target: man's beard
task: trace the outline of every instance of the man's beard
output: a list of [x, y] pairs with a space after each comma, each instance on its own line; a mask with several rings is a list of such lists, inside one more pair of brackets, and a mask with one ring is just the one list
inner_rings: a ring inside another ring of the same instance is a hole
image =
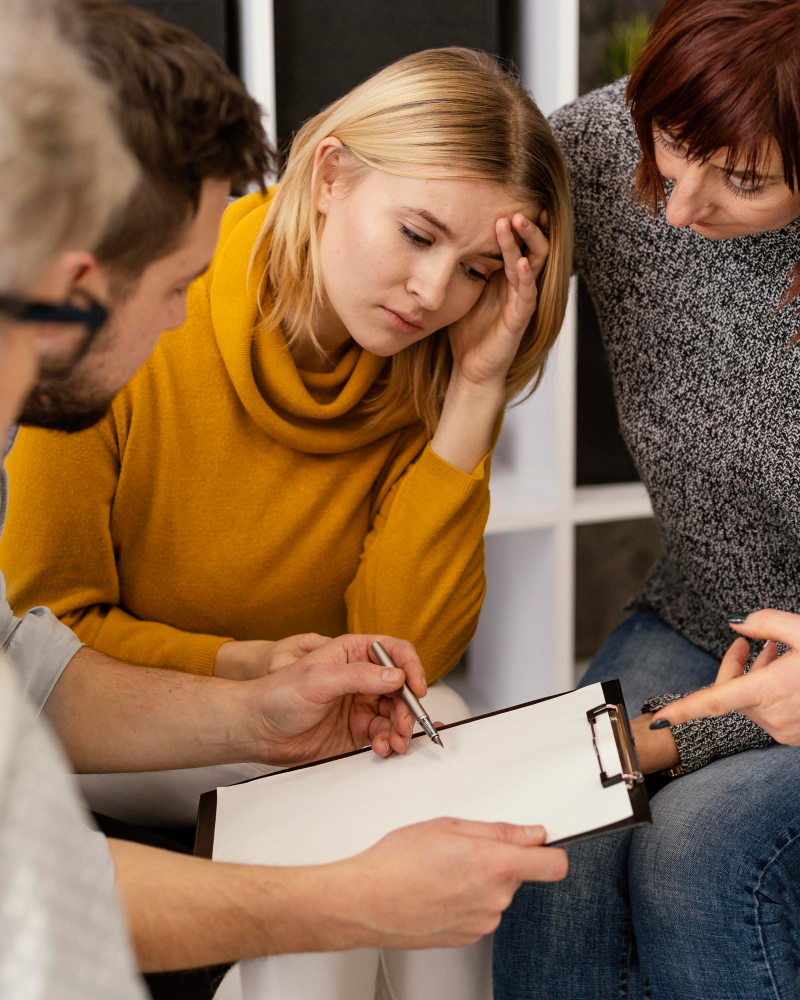
[[97, 398], [80, 378], [68, 379], [58, 379], [45, 376], [39, 378], [36, 386], [26, 402], [19, 420], [21, 425], [57, 430], [72, 433], [84, 430], [95, 425], [106, 415], [110, 407], [113, 397]]
[[112, 325], [108, 323], [99, 330], [89, 330], [79, 346], [69, 359], [42, 366], [36, 383], [23, 408], [18, 422], [23, 425], [63, 431], [69, 433], [81, 431], [95, 425], [107, 414], [114, 396], [92, 384], [91, 374], [82, 368], [82, 362], [107, 345], [113, 337]]

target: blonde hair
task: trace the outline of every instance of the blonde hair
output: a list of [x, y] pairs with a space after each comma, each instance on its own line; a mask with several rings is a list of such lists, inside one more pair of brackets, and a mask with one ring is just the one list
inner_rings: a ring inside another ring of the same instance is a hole
[[93, 250], [111, 216], [130, 194], [138, 172], [113, 123], [105, 88], [86, 69], [76, 51], [59, 36], [57, 18], [68, 15], [68, 7], [52, 0], [0, 0], [0, 28], [3, 40], [0, 49], [0, 292], [23, 292], [57, 255], [68, 250]]
[[[530, 201], [548, 211], [550, 255], [541, 277], [537, 311], [505, 379], [507, 400], [536, 388], [565, 313], [572, 262], [572, 230], [568, 180], [560, 149], [545, 119], [518, 79], [485, 53], [454, 47], [422, 51], [388, 66], [304, 124], [294, 140], [283, 176], [253, 253], [269, 243], [265, 282], [273, 303], [265, 322], [271, 326], [292, 317], [292, 336], [308, 336], [315, 344], [314, 319], [324, 298], [318, 248], [325, 218], [316, 208], [312, 180], [316, 148], [327, 136], [336, 136], [362, 165], [405, 176], [482, 179], [505, 185], [519, 200]], [[413, 344], [390, 359], [367, 406], [377, 416], [412, 402], [417, 415], [432, 432], [438, 422], [452, 368], [452, 357], [446, 329]]]

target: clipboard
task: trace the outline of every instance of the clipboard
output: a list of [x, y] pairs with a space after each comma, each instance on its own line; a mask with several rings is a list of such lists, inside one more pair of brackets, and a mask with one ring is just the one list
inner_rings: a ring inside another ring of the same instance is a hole
[[[408, 753], [380, 759], [368, 748], [291, 768], [206, 793], [200, 798], [195, 855], [231, 862], [280, 865], [325, 863], [360, 853], [392, 829], [444, 815], [534, 824], [545, 799], [527, 796], [527, 786], [551, 789], [547, 808], [570, 816], [561, 825], [567, 834], [546, 841], [550, 846], [563, 846], [652, 822], [648, 799], [619, 682], [612, 680], [443, 726], [439, 732], [452, 734], [441, 751], [422, 733], [414, 734]], [[516, 739], [515, 750], [498, 746], [498, 735]], [[526, 741], [545, 748], [531, 760]], [[491, 759], [482, 772], [484, 755]], [[543, 825], [559, 829], [558, 821]]]

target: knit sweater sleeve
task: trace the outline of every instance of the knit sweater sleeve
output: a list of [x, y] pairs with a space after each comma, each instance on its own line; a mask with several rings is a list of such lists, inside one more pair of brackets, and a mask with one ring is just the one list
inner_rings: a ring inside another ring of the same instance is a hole
[[49, 608], [85, 643], [106, 654], [128, 662], [208, 675], [212, 673], [217, 650], [226, 638], [189, 632], [155, 621], [143, 621], [128, 613], [121, 605], [122, 586], [117, 569], [110, 522], [120, 473], [120, 446], [126, 431], [125, 394], [115, 402], [112, 412], [94, 429], [71, 435], [27, 428], [21, 431], [7, 464], [14, 494], [0, 548], [0, 564], [8, 577], [8, 600], [18, 615], [38, 604]]
[[[394, 464], [392, 485], [380, 501], [362, 552], [359, 568], [346, 593], [349, 629], [355, 632], [389, 634], [413, 642], [425, 667], [429, 683], [440, 678], [457, 663], [474, 635], [485, 591], [483, 534], [489, 511], [489, 455], [468, 475], [437, 456], [428, 445], [411, 465], [407, 455], [416, 445], [401, 451]], [[398, 476], [398, 468], [405, 463], [407, 468]]]
[[[699, 770], [716, 759], [751, 749], [766, 747], [773, 742], [768, 733], [747, 717], [737, 712], [731, 712], [723, 716], [697, 719], [671, 727], [676, 744], [683, 773]], [[643, 704], [641, 709], [643, 713], [654, 712], [685, 696], [687, 692], [666, 694], [651, 698]]]

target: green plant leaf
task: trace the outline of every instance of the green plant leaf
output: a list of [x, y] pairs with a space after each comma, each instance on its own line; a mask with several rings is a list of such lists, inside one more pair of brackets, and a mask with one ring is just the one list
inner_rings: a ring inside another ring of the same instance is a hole
[[609, 31], [606, 61], [605, 65], [607, 77], [610, 82], [629, 74], [644, 46], [650, 27], [650, 23], [644, 15], [640, 15], [634, 20], [619, 21], [613, 24]]

